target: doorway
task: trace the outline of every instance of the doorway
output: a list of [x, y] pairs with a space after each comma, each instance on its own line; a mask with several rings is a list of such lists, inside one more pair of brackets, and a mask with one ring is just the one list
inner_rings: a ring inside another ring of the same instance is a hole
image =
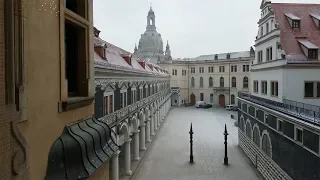
[[191, 94], [190, 97], [191, 101], [191, 105], [194, 105], [196, 102], [196, 98], [194, 94]]
[[225, 96], [222, 94], [220, 94], [219, 97], [219, 104], [221, 107], [225, 107]]

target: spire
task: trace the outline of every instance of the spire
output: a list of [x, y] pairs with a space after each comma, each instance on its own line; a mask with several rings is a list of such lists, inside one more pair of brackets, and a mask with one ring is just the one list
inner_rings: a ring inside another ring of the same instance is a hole
[[165, 60], [172, 60], [170, 46], [167, 40], [167, 43], [165, 53]]
[[150, 4], [150, 9], [148, 13], [147, 20], [147, 30], [156, 30], [155, 21], [155, 15], [153, 9], [152, 11], [152, 7]]
[[136, 54], [138, 49], [137, 50], [137, 45], [135, 43], [134, 54]]

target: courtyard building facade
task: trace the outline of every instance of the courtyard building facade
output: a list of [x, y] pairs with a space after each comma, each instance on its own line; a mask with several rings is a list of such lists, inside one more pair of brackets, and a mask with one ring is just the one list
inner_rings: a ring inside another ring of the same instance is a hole
[[168, 70], [171, 75], [171, 86], [173, 94], [172, 97], [172, 106], [178, 106], [190, 104], [194, 104], [198, 101], [204, 101], [211, 104], [219, 106], [224, 106], [228, 104], [236, 104], [237, 100], [238, 92], [248, 92], [249, 90], [250, 72], [249, 74], [251, 62], [254, 60], [254, 51], [252, 47], [249, 51], [224, 53], [218, 54], [202, 55], [198, 57], [190, 59], [177, 59], [160, 62], [159, 65]]
[[320, 179], [320, 103], [319, 99], [320, 89], [320, 62], [319, 58], [320, 34], [319, 28], [320, 14], [320, 4], [305, 4], [273, 3], [268, 0], [263, 0], [260, 7], [261, 11], [261, 19], [258, 21], [259, 27], [258, 35], [255, 42], [256, 52], [255, 59], [251, 67], [250, 93], [239, 93], [238, 103], [239, 145], [265, 179], [275, 180], [276, 179], [302, 179], [309, 180]]
[[99, 121], [110, 127], [111, 138], [115, 143], [115, 148], [118, 148], [117, 154], [113, 156], [110, 168], [110, 180], [117, 180], [121, 177], [126, 176], [131, 176], [133, 172], [132, 163], [140, 161], [140, 152], [146, 151], [146, 144], [150, 144], [164, 120], [170, 108], [171, 97], [170, 82], [170, 76], [167, 70], [157, 65], [142, 59], [136, 55], [131, 53], [103, 40], [99, 36], [100, 31], [95, 28], [94, 36], [95, 90], [95, 116]]

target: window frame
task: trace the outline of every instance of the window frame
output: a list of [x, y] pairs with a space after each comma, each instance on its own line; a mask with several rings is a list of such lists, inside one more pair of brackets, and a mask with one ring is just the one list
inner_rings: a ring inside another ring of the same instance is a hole
[[[303, 144], [303, 129], [302, 127], [295, 125], [294, 134], [294, 139], [297, 143], [302, 144]], [[302, 132], [301, 135], [301, 140], [302, 141], [298, 140], [298, 131], [301, 131]]]
[[[246, 75], [244, 78], [243, 76], [243, 87], [244, 89], [248, 89], [249, 87], [249, 79]], [[245, 81], [245, 77], [247, 80], [248, 81]], [[245, 83], [245, 82], [246, 82], [247, 83]], [[246, 87], [245, 85], [246, 84]]]
[[268, 93], [267, 88], [268, 87], [267, 83], [268, 85], [267, 81], [263, 80], [262, 82], [261, 80], [261, 94], [266, 95], [267, 95], [267, 91]]
[[254, 80], [253, 83], [254, 88], [253, 86], [253, 92], [255, 93], [259, 93], [259, 81], [258, 80]]
[[[231, 87], [233, 88], [237, 88], [237, 81], [236, 77], [232, 77], [231, 80]], [[234, 80], [235, 80], [235, 81], [234, 82]]]
[[278, 97], [279, 95], [279, 85], [278, 81], [271, 80], [270, 83], [270, 95], [274, 97]]
[[[320, 88], [320, 81], [304, 81], [304, 99], [316, 99], [320, 98], [320, 90], [318, 92], [318, 87], [319, 85], [319, 90]], [[310, 96], [306, 96], [306, 88], [305, 90], [306, 83], [312, 83], [312, 94], [314, 95]]]
[[[277, 118], [277, 131], [282, 134], [283, 132], [284, 134], [284, 127], [283, 124], [284, 126], [284, 121], [281, 119]], [[282, 128], [280, 130], [280, 123], [281, 125]]]

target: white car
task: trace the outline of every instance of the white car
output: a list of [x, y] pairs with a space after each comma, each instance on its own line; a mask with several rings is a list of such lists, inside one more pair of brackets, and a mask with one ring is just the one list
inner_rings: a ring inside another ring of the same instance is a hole
[[196, 104], [196, 108], [199, 108], [206, 104], [204, 101], [198, 101]]
[[232, 110], [236, 111], [238, 109], [236, 105], [227, 105], [226, 108], [226, 110]]

